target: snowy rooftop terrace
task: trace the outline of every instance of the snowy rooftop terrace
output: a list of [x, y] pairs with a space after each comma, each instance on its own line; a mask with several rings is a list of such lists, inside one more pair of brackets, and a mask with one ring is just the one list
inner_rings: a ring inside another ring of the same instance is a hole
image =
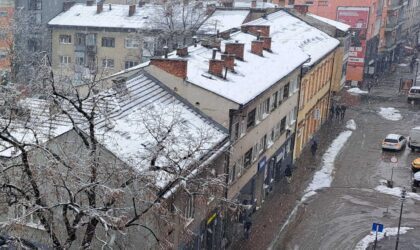
[[147, 4], [141, 7], [136, 6], [136, 11], [132, 16], [128, 16], [129, 12], [129, 5], [123, 5], [111, 4], [111, 11], [108, 4], [104, 4], [102, 12], [98, 14], [96, 5], [88, 6], [85, 4], [76, 4], [68, 10], [59, 14], [48, 23], [49, 25], [62, 26], [90, 27], [111, 28], [118, 28], [139, 29], [146, 28], [148, 29], [153, 28], [154, 24], [152, 18], [159, 10], [157, 5]]
[[274, 43], [280, 43], [283, 47], [291, 48], [296, 52], [301, 51], [311, 57], [311, 61], [305, 64], [305, 66], [311, 66], [336, 48], [339, 44], [338, 40], [328, 35], [320, 30], [293, 16], [284, 11], [278, 11], [267, 16], [267, 18], [261, 18], [245, 24], [246, 25], [270, 25], [270, 34]]
[[221, 33], [222, 32], [230, 30], [234, 28], [239, 28], [244, 22], [250, 12], [249, 10], [236, 10], [216, 10], [201, 26], [198, 31], [199, 33], [203, 34], [212, 35], [216, 34], [218, 29]]
[[[97, 105], [99, 106], [96, 127], [96, 135], [99, 142], [120, 159], [140, 172], [149, 172], [151, 157], [158, 155], [155, 166], [167, 166], [174, 162], [179, 162], [178, 166], [185, 170], [193, 164], [199, 163], [204, 157], [227, 138], [227, 132], [221, 127], [182, 102], [152, 79], [142, 73], [127, 81], [126, 88], [112, 89], [99, 95], [107, 96]], [[48, 101], [36, 99], [26, 99], [21, 101], [21, 105], [28, 108], [31, 113], [30, 119], [25, 121], [14, 121], [11, 125], [11, 135], [22, 143], [35, 144], [37, 138], [41, 144], [74, 128], [67, 117], [62, 112], [51, 117]], [[14, 157], [20, 154], [10, 144], [0, 141], [0, 157]], [[171, 175], [162, 171], [152, 171], [157, 186], [162, 187], [171, 179]], [[87, 132], [86, 122], [76, 113], [71, 111], [78, 127]], [[162, 148], [160, 155], [153, 151], [158, 145], [157, 138], [163, 138], [165, 136], [166, 140], [159, 144]], [[8, 120], [0, 119], [0, 124], [2, 128], [7, 124]], [[85, 107], [89, 108], [94, 103], [85, 103]], [[36, 131], [37, 137], [34, 136]]]

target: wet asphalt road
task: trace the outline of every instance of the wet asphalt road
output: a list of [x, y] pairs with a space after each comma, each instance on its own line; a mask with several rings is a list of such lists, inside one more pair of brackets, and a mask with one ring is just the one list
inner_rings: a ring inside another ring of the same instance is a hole
[[[278, 236], [272, 245], [274, 249], [354, 249], [357, 243], [369, 233], [373, 222], [383, 223], [387, 227], [397, 227], [401, 202], [398, 197], [380, 193], [374, 190], [383, 180], [391, 179], [392, 168], [394, 169], [393, 179], [395, 187], [406, 187], [409, 192], [412, 173], [409, 165], [413, 159], [420, 156], [420, 152], [412, 153], [408, 147], [401, 152], [382, 152], [380, 143], [387, 133], [397, 133], [408, 136], [410, 128], [420, 125], [420, 105], [407, 103], [406, 96], [398, 94], [399, 80], [401, 76], [411, 77], [406, 73], [400, 73], [405, 69], [399, 68], [396, 73], [385, 78], [374, 88], [369, 96], [353, 96], [343, 97], [343, 101], [347, 98], [351, 99], [351, 104], [346, 115], [346, 120], [354, 119], [357, 125], [357, 129], [350, 138], [344, 148], [336, 158], [334, 180], [331, 187], [320, 191], [303, 205], [299, 209], [296, 217]], [[420, 249], [420, 202], [412, 199], [406, 199], [403, 212], [402, 226], [414, 228], [408, 233], [400, 236], [400, 249]], [[381, 107], [393, 107], [399, 110], [403, 118], [398, 121], [386, 120], [377, 113]], [[395, 243], [396, 237], [388, 237], [379, 242], [377, 249], [395, 249]], [[395, 164], [390, 162], [391, 156], [396, 156], [399, 161]]]

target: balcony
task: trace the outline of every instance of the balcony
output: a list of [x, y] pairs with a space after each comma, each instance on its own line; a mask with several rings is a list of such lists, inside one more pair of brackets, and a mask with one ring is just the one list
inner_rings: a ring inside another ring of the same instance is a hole
[[86, 50], [86, 46], [84, 45], [75, 45], [75, 52], [85, 52]]
[[388, 6], [388, 11], [394, 11], [399, 9], [402, 8], [404, 1], [402, 0], [390, 0], [390, 2]]

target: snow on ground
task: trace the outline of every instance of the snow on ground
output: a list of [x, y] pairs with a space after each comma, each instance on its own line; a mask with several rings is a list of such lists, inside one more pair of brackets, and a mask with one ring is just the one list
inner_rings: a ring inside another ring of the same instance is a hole
[[[370, 244], [374, 242], [376, 236], [374, 232], [371, 232], [369, 235], [365, 236], [362, 240], [358, 242], [355, 248], [355, 250], [364, 250], [368, 248]], [[382, 239], [386, 236], [393, 236], [397, 235], [398, 229], [397, 227], [392, 227], [394, 228], [386, 228], [384, 229], [384, 233], [378, 233], [378, 241]], [[400, 230], [400, 234], [405, 234], [405, 233], [414, 228], [407, 227], [401, 227]]]
[[379, 112], [378, 113], [385, 119], [393, 121], [397, 121], [402, 119], [402, 117], [399, 111], [399, 110], [396, 109], [391, 107], [387, 108], [383, 108], [381, 107]]
[[346, 128], [352, 130], [356, 130], [357, 127], [355, 122], [352, 118], [351, 120], [347, 121], [346, 126]]
[[349, 130], [341, 132], [338, 137], [334, 140], [330, 146], [324, 154], [322, 160], [322, 168], [318, 171], [315, 174], [312, 181], [306, 189], [305, 194], [302, 199], [303, 202], [310, 197], [316, 194], [316, 191], [326, 187], [330, 187], [333, 179], [334, 166], [334, 162], [336, 157], [347, 141], [353, 132]]
[[[401, 197], [401, 194], [402, 188], [398, 187], [390, 188], [384, 185], [380, 185], [375, 188], [376, 191], [386, 194], [398, 197]], [[412, 192], [406, 192], [406, 198], [409, 198], [420, 201], [420, 195]]]
[[357, 87], [353, 87], [355, 88], [351, 88], [347, 90], [347, 92], [355, 94], [366, 94], [369, 92], [367, 91], [362, 90]]

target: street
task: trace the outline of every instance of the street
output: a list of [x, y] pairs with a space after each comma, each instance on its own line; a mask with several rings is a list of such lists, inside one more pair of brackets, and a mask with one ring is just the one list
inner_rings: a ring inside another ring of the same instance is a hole
[[[411, 193], [411, 171], [410, 164], [413, 159], [420, 156], [420, 152], [411, 152], [408, 147], [400, 152], [381, 152], [381, 140], [389, 133], [399, 133], [407, 137], [411, 127], [420, 125], [420, 117], [419, 106], [407, 103], [405, 95], [398, 95], [399, 79], [402, 75], [411, 76], [407, 73], [399, 73], [407, 69], [399, 67], [396, 73], [381, 79], [378, 86], [373, 87], [371, 93], [357, 96], [343, 96], [342, 101], [356, 98], [349, 107], [346, 119], [354, 119], [357, 127], [338, 156], [335, 161], [335, 170], [331, 187], [320, 190], [299, 207], [297, 214], [287, 227], [278, 233], [270, 248], [275, 249], [355, 249], [358, 242], [368, 235], [374, 222], [384, 224], [385, 228], [397, 227], [401, 203], [399, 197], [379, 192], [375, 189], [386, 181], [391, 179], [393, 168], [393, 175], [394, 187], [404, 187]], [[420, 200], [409, 197], [404, 202], [404, 206], [401, 226], [413, 228], [400, 236], [399, 249], [420, 249]], [[389, 120], [377, 114], [380, 108], [396, 108], [402, 116], [401, 120]], [[377, 249], [394, 249], [396, 237], [392, 236], [379, 241]], [[397, 163], [390, 162], [393, 155], [398, 159]]]

